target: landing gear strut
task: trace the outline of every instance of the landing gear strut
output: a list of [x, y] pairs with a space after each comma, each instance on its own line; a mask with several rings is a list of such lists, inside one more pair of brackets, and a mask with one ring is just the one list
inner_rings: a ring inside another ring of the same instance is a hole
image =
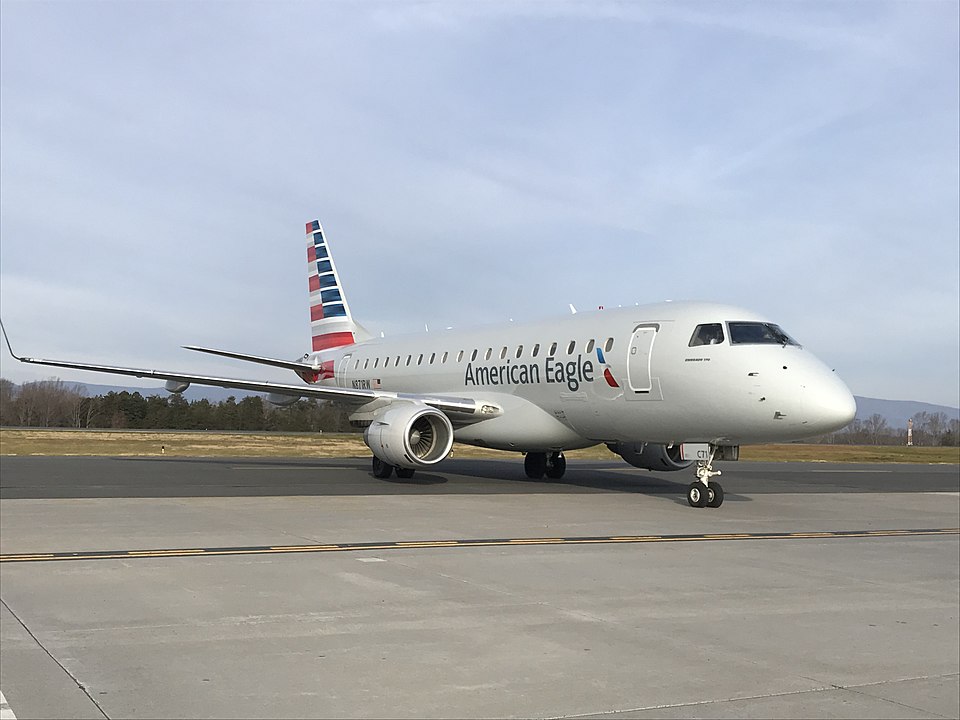
[[687, 491], [687, 501], [690, 506], [701, 508], [706, 507], [717, 508], [722, 505], [724, 497], [722, 486], [716, 481], [711, 482], [710, 478], [721, 475], [721, 470], [713, 470], [712, 463], [717, 450], [716, 446], [711, 445], [708, 460], [701, 460], [697, 462], [696, 472], [697, 480], [689, 485]]

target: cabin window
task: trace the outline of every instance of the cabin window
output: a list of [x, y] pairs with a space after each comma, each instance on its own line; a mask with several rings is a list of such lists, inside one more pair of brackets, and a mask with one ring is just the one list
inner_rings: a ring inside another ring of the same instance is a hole
[[614, 340], [612, 337], [607, 339], [604, 347], [604, 351], [608, 353], [612, 351], [614, 344]]
[[568, 355], [571, 355], [575, 352], [576, 342], [572, 340], [568, 343], [567, 352]]
[[405, 365], [408, 366], [410, 366], [412, 359], [412, 355], [408, 355], [406, 359]]
[[521, 357], [523, 351], [523, 347], [521, 344], [517, 349], [515, 357], [518, 359]]
[[506, 359], [507, 353], [508, 353], [508, 349], [505, 345], [501, 350], [500, 355], [500, 359]]
[[355, 368], [355, 370], [359, 368], [359, 364], [360, 362], [359, 358], [355, 360], [354, 370]]
[[697, 325], [689, 343], [690, 347], [719, 344], [724, 341], [724, 335], [722, 326], [719, 322], [712, 324]]
[[423, 361], [424, 357], [424, 355], [423, 354], [419, 354], [417, 365], [421, 365]]
[[464, 358], [465, 351], [461, 350], [458, 354], [457, 359], [457, 363], [458, 363], [462, 362], [463, 356]]
[[590, 339], [587, 344], [586, 349], [586, 354], [592, 354], [594, 349], [595, 341], [592, 339]]
[[556, 354], [558, 344], [556, 342], [552, 342], [554, 343], [551, 343], [548, 355], [551, 357], [555, 356]]
[[364, 360], [364, 367], [363, 365], [364, 370], [368, 369], [369, 365], [369, 358], [368, 358]]
[[379, 358], [376, 358], [374, 364], [374, 369], [378, 368], [379, 364]]
[[471, 359], [471, 363], [472, 361], [476, 361], [478, 354], [478, 350], [474, 349], [472, 353]]
[[442, 356], [441, 360], [441, 364], [445, 364], [447, 361], [448, 357], [448, 353], [449, 352], [445, 351]]
[[492, 348], [488, 348], [485, 354], [484, 359], [485, 361], [489, 361], [492, 355]]
[[731, 344], [775, 344], [800, 346], [797, 342], [788, 335], [778, 326], [772, 323], [756, 322], [729, 322], [728, 326]]
[[395, 363], [394, 362], [395, 367], [398, 367], [400, 363], [401, 359], [401, 357], [400, 356], [396, 356]]
[[531, 356], [536, 358], [539, 354], [540, 346], [539, 342], [533, 346]]
[[429, 364], [434, 364], [436, 357], [436, 353], [431, 353]]

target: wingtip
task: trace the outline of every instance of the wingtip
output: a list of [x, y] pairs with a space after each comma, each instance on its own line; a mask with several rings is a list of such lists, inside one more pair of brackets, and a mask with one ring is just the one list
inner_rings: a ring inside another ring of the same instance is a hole
[[0, 333], [1, 331], [6, 345], [11, 356], [19, 361], [23, 361], [25, 359], [15, 354], [13, 350], [6, 331], [1, 318], [0, 320]]

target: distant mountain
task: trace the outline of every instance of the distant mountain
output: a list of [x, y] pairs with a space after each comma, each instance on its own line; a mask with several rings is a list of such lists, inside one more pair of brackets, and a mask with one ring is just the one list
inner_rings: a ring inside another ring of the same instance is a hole
[[864, 420], [875, 414], [879, 414], [884, 417], [891, 428], [906, 429], [908, 420], [914, 415], [921, 412], [934, 413], [941, 412], [947, 415], [949, 419], [960, 419], [960, 409], [953, 407], [936, 405], [928, 403], [910, 401], [888, 400], [855, 396], [857, 404], [857, 419]]

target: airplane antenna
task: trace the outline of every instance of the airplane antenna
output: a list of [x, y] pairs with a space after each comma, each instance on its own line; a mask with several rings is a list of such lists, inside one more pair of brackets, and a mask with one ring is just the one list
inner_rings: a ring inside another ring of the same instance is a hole
[[578, 312], [572, 303], [568, 305], [571, 312], [571, 314], [575, 314]]

